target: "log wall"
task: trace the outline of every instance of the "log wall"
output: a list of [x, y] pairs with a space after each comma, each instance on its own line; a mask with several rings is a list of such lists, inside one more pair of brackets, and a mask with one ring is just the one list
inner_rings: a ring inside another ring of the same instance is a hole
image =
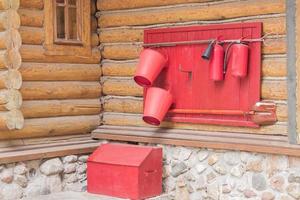
[[[3, 49], [0, 53], [0, 84], [0, 99], [0, 129], [2, 122], [11, 116], [24, 116], [24, 126], [22, 130], [2, 131], [0, 135], [1, 140], [8, 139], [55, 136], [90, 133], [99, 123], [99, 114], [101, 110], [100, 98], [101, 94], [101, 86], [99, 82], [101, 74], [101, 69], [99, 65], [101, 57], [99, 50], [97, 48], [99, 41], [97, 33], [97, 21], [95, 17], [96, 11], [96, 1], [91, 1], [92, 7], [91, 11], [92, 25], [92, 44], [93, 48], [91, 56], [87, 57], [83, 57], [79, 55], [72, 56], [52, 55], [48, 55], [43, 46], [45, 40], [44, 25], [44, 2], [48, 0], [20, 0], [17, 11], [11, 8], [1, 4], [3, 2], [11, 2], [0, 0], [0, 9], [9, 8], [9, 12], [4, 15], [6, 11], [0, 12], [0, 30], [4, 30], [0, 34], [0, 48]], [[7, 28], [14, 30], [10, 36], [13, 43], [19, 45], [11, 45], [19, 48], [15, 51], [12, 50], [11, 57], [7, 48]], [[1, 19], [7, 19], [8, 14], [11, 16], [18, 16], [18, 19], [9, 19], [16, 21], [11, 25], [6, 23], [2, 23]], [[22, 62], [13, 63], [9, 58], [22, 58]], [[20, 108], [19, 113], [12, 109], [15, 107]], [[16, 80], [23, 81], [22, 88]], [[23, 102], [22, 107], [20, 102], [23, 98]], [[13, 111], [4, 112], [5, 109]], [[18, 44], [22, 39], [22, 45]], [[10, 89], [7, 92], [4, 88]], [[9, 63], [8, 67], [4, 63]], [[9, 78], [14, 76], [14, 80]], [[14, 124], [10, 120], [9, 124]], [[20, 89], [18, 93], [16, 89]]]
[[20, 0], [1, 0], [0, 3], [0, 131], [5, 131], [18, 129], [22, 129], [24, 125], [24, 118], [20, 110], [22, 102], [22, 96], [19, 90], [22, 85], [22, 79], [21, 74], [19, 70], [21, 63], [20, 49], [22, 42], [19, 30], [20, 26], [20, 14], [19, 16], [18, 11], [20, 4]]
[[106, 125], [129, 126], [148, 126], [141, 121], [142, 103], [142, 88], [136, 85], [132, 79], [139, 54], [142, 49], [143, 35], [143, 31], [147, 28], [200, 25], [221, 23], [238, 22], [248, 22], [259, 21], [263, 22], [263, 33], [268, 34], [266, 42], [263, 46], [261, 98], [265, 100], [274, 100], [277, 104], [278, 108], [277, 113], [279, 121], [275, 125], [269, 126], [263, 126], [259, 129], [245, 128], [236, 128], [219, 126], [168, 122], [164, 122], [162, 126], [171, 128], [213, 131], [239, 132], [243, 133], [287, 135], [287, 102], [286, 39], [286, 23], [285, 0], [247, 0], [243, 1], [233, 0], [216, 1], [194, 0], [156, 0], [152, 1], [136, 0], [97, 0], [98, 33], [101, 46], [101, 53], [102, 59], [101, 63], [103, 74], [101, 80], [103, 96], [101, 98], [103, 104], [102, 123]]

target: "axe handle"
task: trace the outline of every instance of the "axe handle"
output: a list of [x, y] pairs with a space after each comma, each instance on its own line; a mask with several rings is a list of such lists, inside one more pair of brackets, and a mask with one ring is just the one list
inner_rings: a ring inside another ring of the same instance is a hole
[[204, 114], [221, 115], [253, 115], [254, 113], [254, 111], [247, 112], [239, 110], [210, 110], [192, 109], [172, 109], [168, 111], [170, 112], [168, 113], [183, 114]]

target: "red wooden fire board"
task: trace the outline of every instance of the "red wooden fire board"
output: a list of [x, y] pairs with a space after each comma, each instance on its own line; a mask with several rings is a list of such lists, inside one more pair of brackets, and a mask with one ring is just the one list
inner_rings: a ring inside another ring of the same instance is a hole
[[[215, 82], [209, 79], [209, 61], [201, 59], [201, 56], [208, 44], [181, 45], [169, 47], [156, 47], [157, 50], [167, 55], [169, 59], [168, 65], [161, 73], [153, 85], [170, 90], [174, 98], [174, 103], [171, 109], [192, 109], [215, 110], [234, 110], [249, 111], [254, 104], [260, 100], [261, 64], [261, 42], [253, 42], [249, 44], [250, 51], [249, 56], [248, 74], [246, 78], [239, 79], [231, 75], [231, 62], [229, 58], [228, 69], [224, 81], [219, 82]], [[185, 27], [154, 29], [145, 30], [144, 35], [144, 43], [147, 44], [163, 42], [173, 42], [199, 40], [207, 40], [214, 39], [220, 36], [222, 40], [239, 39], [243, 37], [250, 39], [260, 38], [262, 33], [262, 23], [257, 22], [255, 23], [243, 23]], [[235, 116], [221, 115], [169, 113], [166, 119], [178, 122], [186, 122], [238, 126], [259, 127], [250, 120], [249, 116]], [[225, 43], [224, 48], [229, 45]], [[181, 66], [181, 71], [178, 67]]]

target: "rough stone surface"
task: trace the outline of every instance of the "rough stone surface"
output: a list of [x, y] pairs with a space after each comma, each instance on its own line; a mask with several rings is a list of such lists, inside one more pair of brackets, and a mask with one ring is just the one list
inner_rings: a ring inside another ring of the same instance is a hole
[[260, 191], [262, 191], [266, 189], [267, 187], [266, 179], [265, 178], [262, 174], [258, 173], [254, 173], [252, 177], [252, 187], [257, 190]]
[[171, 175], [174, 177], [176, 177], [183, 173], [187, 171], [187, 167], [185, 163], [183, 162], [182, 162], [175, 164], [172, 168]]
[[22, 198], [23, 196], [23, 191], [21, 187], [19, 185], [15, 184], [8, 184], [10, 185], [5, 185], [1, 187], [2, 192], [3, 200], [17, 200]]
[[73, 163], [77, 161], [78, 157], [79, 156], [74, 155], [70, 155], [63, 158], [63, 163]]
[[291, 183], [293, 184], [288, 185], [287, 189], [286, 189], [289, 195], [298, 200], [299, 198], [300, 200], [300, 184], [296, 183]]
[[[152, 199], [158, 200], [211, 200], [215, 199], [222, 200], [242, 200], [246, 199], [253, 200], [300, 200], [300, 158], [245, 152], [179, 147], [168, 145], [159, 145], [164, 149], [163, 156], [163, 192], [166, 194]], [[38, 195], [44, 195], [62, 191], [74, 191], [79, 192], [86, 191], [87, 182], [86, 171], [86, 162], [89, 155], [72, 155], [60, 158], [56, 158], [41, 160], [25, 161], [21, 163], [13, 163], [0, 166], [0, 199], [10, 198], [13, 199], [21, 195], [24, 199], [43, 199]], [[17, 194], [11, 194], [15, 189], [19, 189]], [[4, 191], [9, 191], [5, 194], [4, 195]]]
[[12, 182], [13, 180], [13, 172], [12, 168], [10, 168], [2, 170], [1, 175], [0, 173], [0, 178], [2, 182], [7, 183], [7, 184]]
[[64, 167], [64, 173], [68, 174], [71, 173], [75, 172], [76, 170], [76, 164], [74, 163], [67, 163], [69, 164], [65, 164]]
[[48, 175], [53, 175], [58, 174], [62, 172], [64, 170], [63, 165], [59, 158], [53, 158], [55, 159], [51, 159], [46, 161], [40, 166], [40, 170], [43, 174]]

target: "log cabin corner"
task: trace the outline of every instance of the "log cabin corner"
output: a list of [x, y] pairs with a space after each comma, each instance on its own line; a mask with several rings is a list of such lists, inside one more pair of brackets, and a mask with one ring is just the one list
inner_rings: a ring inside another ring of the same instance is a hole
[[[86, 166], [87, 158], [101, 143], [114, 142], [127, 143], [142, 146], [157, 146], [163, 149], [163, 198], [176, 200], [219, 199], [300, 199], [300, 77], [300, 0], [153, 0], [149, 1], [139, 0], [0, 0], [0, 199], [25, 199], [40, 195], [66, 191], [86, 191]], [[164, 120], [158, 128], [143, 122], [144, 91], [133, 79], [139, 60], [139, 56], [150, 37], [146, 35], [148, 30], [174, 30], [179, 27], [191, 30], [195, 27], [257, 22], [262, 23], [261, 63], [259, 100], [275, 102], [277, 120], [275, 124], [252, 127], [217, 125], [212, 123], [192, 123], [185, 121]]]

